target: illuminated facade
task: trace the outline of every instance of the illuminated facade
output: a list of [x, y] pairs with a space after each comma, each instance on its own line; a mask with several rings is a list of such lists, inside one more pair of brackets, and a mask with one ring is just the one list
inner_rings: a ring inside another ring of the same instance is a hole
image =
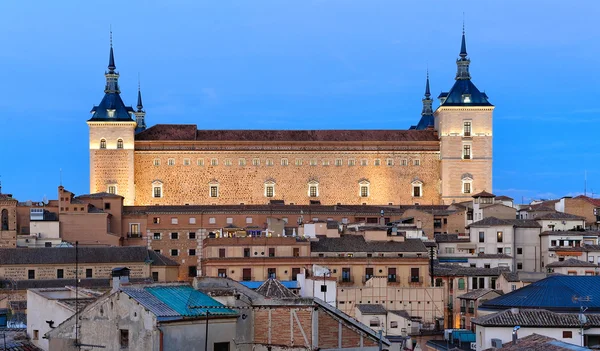
[[483, 190], [492, 191], [492, 120], [493, 106], [488, 102], [486, 94], [478, 90], [470, 79], [464, 32], [455, 84], [448, 92], [440, 95], [440, 107], [433, 111], [428, 77], [420, 122], [407, 130], [198, 130], [195, 125], [156, 125], [146, 129], [141, 93], [138, 88], [137, 110], [125, 105], [121, 98], [112, 45], [106, 79], [105, 95], [100, 104], [92, 109], [93, 116], [89, 121], [90, 193], [108, 192], [125, 196], [124, 205], [266, 204], [274, 201], [298, 204], [318, 203], [332, 205], [339, 203], [376, 205], [405, 204], [449, 204], [455, 201], [469, 200], [472, 194]]

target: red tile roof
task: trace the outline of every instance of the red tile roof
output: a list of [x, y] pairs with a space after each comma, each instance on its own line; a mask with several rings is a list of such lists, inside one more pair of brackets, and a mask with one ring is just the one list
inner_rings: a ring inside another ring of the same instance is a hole
[[430, 130], [197, 130], [196, 125], [158, 124], [136, 135], [136, 140], [143, 141], [263, 141], [310, 141], [314, 142], [339, 141], [439, 141], [437, 132]]

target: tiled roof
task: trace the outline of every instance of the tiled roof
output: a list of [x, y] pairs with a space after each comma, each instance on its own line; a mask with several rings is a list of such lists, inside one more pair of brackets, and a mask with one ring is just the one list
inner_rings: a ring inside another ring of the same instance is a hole
[[[75, 247], [65, 247], [63, 248], [0, 248], [0, 265], [37, 265], [60, 264], [75, 264]], [[143, 246], [133, 246], [129, 247], [78, 247], [79, 264], [94, 263], [142, 263], [146, 262], [150, 259], [160, 257], [163, 262], [175, 262]]]
[[503, 293], [502, 291], [491, 289], [477, 289], [468, 292], [462, 295], [458, 296], [459, 299], [463, 299], [476, 300], [482, 297], [491, 292], [494, 292], [500, 295], [504, 294]]
[[540, 233], [540, 236], [552, 235], [563, 236], [597, 236], [600, 234], [599, 232], [591, 231], [544, 231]]
[[470, 242], [470, 240], [469, 236], [460, 236], [457, 234], [435, 234], [434, 237], [436, 242], [440, 243], [445, 242]]
[[594, 206], [599, 207], [600, 207], [600, 199], [598, 198], [592, 198], [587, 196], [581, 195], [578, 196], [573, 199], [582, 199], [587, 201], [593, 204]]
[[501, 219], [494, 217], [487, 217], [481, 220], [470, 224], [467, 228], [474, 227], [480, 227], [503, 226], [509, 226], [525, 228], [541, 228], [541, 226], [538, 222], [534, 220], [512, 219]]
[[598, 265], [592, 263], [579, 260], [578, 260], [574, 258], [570, 258], [563, 261], [557, 261], [547, 264], [546, 267], [554, 268], [555, 267], [598, 267]]
[[552, 275], [504, 295], [488, 301], [478, 307], [482, 309], [493, 310], [502, 310], [513, 307], [538, 309], [547, 309], [553, 311], [560, 312], [579, 311], [580, 305], [579, 298], [585, 298], [589, 297], [590, 301], [585, 302], [589, 312], [600, 312], [600, 280], [600, 276], [582, 276]]
[[508, 282], [521, 282], [519, 281], [528, 282], [534, 282], [547, 277], [547, 274], [544, 272], [527, 272], [520, 271], [516, 272], [503, 272], [502, 274]]
[[194, 141], [236, 141], [269, 142], [295, 141], [300, 142], [321, 142], [340, 141], [344, 142], [359, 141], [439, 141], [437, 132], [430, 130], [317, 130], [197, 130], [196, 125], [158, 124], [136, 135], [136, 140], [146, 141], [161, 140]]
[[338, 238], [324, 238], [311, 242], [311, 251], [314, 252], [427, 252], [427, 249], [421, 240], [417, 239], [407, 239], [403, 242], [391, 241], [366, 241], [362, 235], [343, 235]]
[[89, 198], [123, 198], [123, 196], [106, 192], [98, 192], [100, 193], [86, 194], [75, 196], [74, 199]]
[[179, 266], [179, 263], [171, 259], [166, 256], [156, 252], [153, 250], [148, 250], [149, 257], [152, 261], [152, 265], [157, 266]]
[[577, 252], [585, 252], [600, 251], [600, 245], [594, 245], [584, 244], [584, 245], [576, 247], [555, 247], [549, 248], [549, 251], [558, 251]]
[[509, 269], [506, 267], [483, 268], [477, 267], [467, 267], [456, 265], [438, 264], [434, 266], [434, 276], [488, 276], [499, 276], [503, 272]]
[[[470, 79], [457, 79], [449, 92], [440, 94], [441, 97], [445, 94], [445, 99], [441, 106], [493, 106], [488, 100], [488, 98], [485, 92], [481, 92], [472, 82]], [[464, 102], [463, 98], [464, 93], [470, 95], [470, 102]]]
[[502, 348], [490, 348], [483, 351], [580, 351], [591, 350], [586, 347], [581, 347], [570, 343], [566, 343], [547, 336], [536, 334], [532, 334], [519, 339], [517, 344], [513, 344], [512, 341], [503, 344]]
[[[578, 317], [579, 313], [558, 313], [543, 309], [515, 309], [515, 313], [510, 308], [502, 311], [482, 316], [472, 319], [473, 324], [490, 327], [513, 327], [517, 325], [523, 327], [575, 327], [579, 328], [581, 325]], [[586, 314], [590, 326], [596, 327], [600, 326], [600, 314]]]
[[[16, 289], [21, 290], [45, 288], [56, 288], [68, 286], [75, 286], [75, 279], [34, 279], [30, 280], [20, 280], [16, 281]], [[79, 284], [79, 288], [92, 288], [97, 289], [110, 288], [112, 279], [108, 278], [81, 278]], [[147, 278], [130, 278], [130, 283], [151, 283], [153, 278], [149, 277]]]
[[209, 315], [237, 315], [236, 311], [227, 308], [222, 304], [202, 292], [198, 291], [187, 285], [167, 285], [163, 286], [131, 287], [124, 287], [120, 290], [129, 296], [145, 307], [160, 320], [176, 320], [186, 318], [191, 318]]
[[503, 196], [496, 196], [496, 198], [494, 199], [501, 201], [513, 201], [514, 199], [510, 197], [502, 195]]
[[338, 229], [339, 227], [339, 223], [336, 221], [327, 221], [327, 229]]
[[[10, 351], [41, 351], [44, 349], [39, 348], [32, 343], [28, 340], [19, 341], [15, 340], [7, 340], [5, 346], [3, 343], [3, 350]], [[26, 333], [26, 330], [23, 331]]]
[[257, 292], [269, 298], [293, 298], [297, 297], [295, 294], [282, 284], [279, 280], [271, 278], [267, 280], [255, 290]]
[[356, 304], [355, 306], [357, 307], [362, 314], [370, 315], [374, 315], [387, 314], [387, 310], [382, 305], [378, 304]]
[[410, 314], [405, 310], [389, 310], [389, 312], [397, 315], [406, 319], [409, 319], [410, 321], [411, 317]]
[[477, 193], [471, 196], [474, 198], [482, 197], [485, 198], [495, 198], [495, 195], [486, 191], [482, 191], [478, 193]]
[[563, 219], [577, 219], [584, 220], [584, 218], [582, 217], [567, 213], [559, 212], [553, 212], [544, 214], [535, 217], [536, 220], [544, 220]]

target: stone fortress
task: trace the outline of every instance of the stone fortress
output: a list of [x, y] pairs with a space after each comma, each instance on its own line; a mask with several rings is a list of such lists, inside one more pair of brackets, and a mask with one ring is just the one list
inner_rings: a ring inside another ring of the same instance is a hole
[[463, 30], [455, 83], [449, 91], [440, 94], [438, 108], [434, 111], [427, 77], [421, 117], [417, 125], [405, 130], [198, 130], [196, 125], [160, 124], [147, 128], [141, 93], [138, 87], [137, 108], [125, 105], [121, 97], [112, 44], [110, 50], [104, 97], [98, 106], [94, 106], [89, 121], [90, 193], [106, 192], [124, 196], [124, 205], [268, 204], [274, 202], [289, 204], [319, 203], [325, 205], [345, 204], [390, 205], [407, 204], [436, 205], [469, 200], [474, 193], [492, 190], [492, 118], [494, 106], [488, 101], [488, 97], [472, 83], [469, 69], [470, 60], [467, 56], [465, 34]]

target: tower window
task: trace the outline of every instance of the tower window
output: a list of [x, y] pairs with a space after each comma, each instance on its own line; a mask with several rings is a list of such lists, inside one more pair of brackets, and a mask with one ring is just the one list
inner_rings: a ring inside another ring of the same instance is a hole
[[338, 166], [342, 166], [343, 162], [342, 159], [336, 159], [335, 161], [335, 165]]
[[161, 159], [157, 158], [153, 160], [153, 165], [156, 166], [160, 166], [160, 160]]
[[419, 159], [415, 159], [414, 161], [413, 159], [413, 165], [416, 166], [420, 166], [420, 161]]
[[123, 149], [123, 141], [122, 139], [118, 139], [117, 142], [117, 149]]
[[267, 159], [266, 162], [266, 166], [273, 166], [274, 164], [273, 160], [271, 159]]
[[368, 160], [366, 159], [362, 159], [361, 162], [361, 166], [367, 166], [368, 164]]
[[100, 142], [100, 149], [106, 149], [106, 141], [105, 139], [101, 139]]
[[472, 193], [471, 192], [471, 183], [469, 182], [464, 182], [463, 185], [463, 193], [468, 194]]
[[359, 196], [362, 197], [369, 197], [370, 183], [368, 180], [364, 179], [360, 181], [359, 182]]
[[152, 183], [152, 194], [153, 198], [162, 198], [162, 189], [163, 185], [162, 182], [161, 182], [157, 180]]
[[254, 166], [260, 166], [260, 159], [256, 158], [252, 160], [253, 167]]
[[174, 166], [175, 164], [175, 159], [173, 158], [169, 158], [168, 161], [168, 165], [170, 166]]
[[303, 162], [302, 159], [296, 159], [295, 161], [295, 165], [298, 166], [302, 166]]
[[217, 198], [219, 195], [219, 188], [218, 184], [211, 184], [209, 187], [209, 193], [210, 197], [215, 198]]
[[348, 162], [348, 166], [355, 166], [355, 162], [357, 162], [353, 159], [349, 159]]
[[197, 166], [204, 166], [204, 159], [197, 159]]
[[186, 158], [183, 160], [184, 167], [185, 166], [190, 166], [191, 162], [190, 163], [190, 159]]
[[224, 164], [225, 162], [225, 166], [232, 166], [232, 160], [230, 159], [225, 159]]
[[288, 166], [288, 159], [286, 158], [282, 158], [281, 161], [281, 165], [284, 166]]
[[330, 161], [328, 160], [322, 160], [322, 165], [324, 166], [328, 166], [330, 165]]
[[393, 166], [394, 162], [393, 163], [393, 159], [389, 158], [391, 159], [387, 159], [386, 161], [386, 165], [389, 166]]
[[465, 121], [463, 125], [463, 135], [466, 137], [470, 137], [471, 135], [471, 121]]
[[109, 185], [107, 191], [107, 192], [111, 194], [115, 194], [117, 193], [117, 189], [116, 185]]
[[315, 159], [311, 159], [309, 162], [310, 166], [317, 166], [317, 160]]
[[211, 159], [211, 166], [217, 166], [218, 164], [218, 160], [216, 158], [212, 158], [214, 159]]
[[246, 159], [242, 158], [240, 158], [238, 163], [240, 167], [241, 166], [246, 166]]
[[379, 159], [375, 159], [374, 161], [374, 165], [376, 166], [380, 166], [381, 160]]
[[318, 182], [314, 181], [310, 182], [309, 183], [308, 192], [308, 196], [311, 197], [318, 197], [319, 195]]
[[265, 183], [265, 192], [264, 190], [265, 197], [272, 198], [270, 197], [274, 197], [275, 189], [275, 184], [273, 181], [269, 181]]
[[419, 180], [416, 180], [412, 182], [412, 196], [415, 197], [422, 197], [423, 193], [422, 191], [422, 187], [423, 183]]
[[463, 159], [471, 159], [471, 145], [467, 144], [463, 145]]

